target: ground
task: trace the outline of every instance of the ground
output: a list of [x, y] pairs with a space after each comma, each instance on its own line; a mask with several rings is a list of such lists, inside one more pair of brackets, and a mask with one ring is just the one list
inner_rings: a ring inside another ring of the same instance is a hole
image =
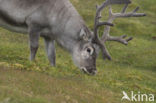
[[[138, 18], [118, 19], [114, 22], [115, 26], [111, 30], [111, 35], [119, 35], [126, 34], [129, 36], [133, 36], [134, 40], [130, 42], [127, 46], [114, 42], [107, 42], [107, 46], [113, 59], [112, 61], [105, 60], [105, 62], [100, 55], [97, 61], [97, 65], [98, 73], [96, 76], [92, 76], [86, 75], [76, 68], [73, 63], [70, 55], [63, 49], [56, 45], [57, 49], [57, 67], [52, 67], [50, 66], [44, 51], [44, 44], [42, 38], [40, 41], [40, 46], [35, 63], [28, 60], [29, 54], [28, 35], [19, 34], [0, 28], [0, 103], [121, 103], [131, 103], [125, 100], [121, 101], [122, 95], [123, 97], [122, 90], [129, 94], [132, 90], [137, 94], [139, 90], [142, 93], [152, 94], [156, 94], [156, 38], [155, 40], [156, 32], [156, 20], [155, 22], [156, 15], [155, 10], [156, 12], [155, 0], [133, 0], [133, 4], [131, 4], [128, 11], [133, 10], [136, 6], [140, 6], [140, 12], [144, 12], [148, 15], [142, 18]], [[83, 18], [87, 25], [92, 29], [95, 11], [95, 4], [100, 3], [104, 0], [70, 0]], [[112, 9], [115, 11], [119, 11], [124, 6], [116, 6]], [[100, 34], [103, 30], [101, 27]], [[151, 103], [149, 102], [141, 102], [144, 103]]]

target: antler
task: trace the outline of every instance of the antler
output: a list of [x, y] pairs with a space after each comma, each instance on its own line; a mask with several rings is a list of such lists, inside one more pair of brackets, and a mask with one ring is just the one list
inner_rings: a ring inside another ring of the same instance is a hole
[[[128, 4], [126, 4], [121, 12], [122, 13], [113, 13], [112, 10], [111, 5], [109, 8], [109, 18], [107, 22], [112, 23], [114, 19], [118, 18], [133, 17], [139, 17], [146, 16], [146, 14], [142, 13], [136, 13], [139, 9], [139, 8], [138, 6], [135, 10], [134, 8], [134, 11], [126, 13], [126, 10], [128, 6]], [[110, 33], [110, 27], [108, 26], [106, 26], [104, 30], [104, 31], [101, 41], [102, 39], [103, 43], [106, 41], [116, 41], [121, 43], [127, 45], [129, 41], [133, 39], [134, 38], [130, 37], [128, 39], [124, 39], [128, 36], [127, 35], [123, 35], [119, 37], [116, 37], [110, 36], [109, 31]]]
[[94, 40], [93, 41], [100, 46], [100, 47], [102, 51], [104, 56], [108, 58], [110, 60], [111, 59], [110, 55], [105, 46], [104, 43], [102, 44], [99, 38], [98, 33], [98, 28], [103, 25], [106, 25], [113, 26], [113, 24], [106, 22], [101, 22], [100, 19], [102, 18], [101, 13], [101, 12], [107, 5], [107, 3], [105, 2], [100, 6], [96, 6], [97, 10], [96, 11], [95, 21], [94, 26]]
[[109, 25], [107, 27], [113, 26], [112, 22], [107, 21], [109, 22], [101, 22], [100, 19], [102, 18], [101, 13], [102, 10], [107, 6], [113, 4], [127, 4], [132, 2], [129, 0], [106, 0], [102, 5], [98, 6], [96, 6], [97, 10], [96, 11], [95, 21], [94, 26], [94, 37], [93, 41], [97, 44], [98, 44], [102, 51], [103, 57], [105, 58], [109, 58], [107, 59], [111, 60], [111, 57], [105, 46], [104, 41], [103, 44], [99, 38], [98, 31], [98, 30], [100, 26], [105, 25]]

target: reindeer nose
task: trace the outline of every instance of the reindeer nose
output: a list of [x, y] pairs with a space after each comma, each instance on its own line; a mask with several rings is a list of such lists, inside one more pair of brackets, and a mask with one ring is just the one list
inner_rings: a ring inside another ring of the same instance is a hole
[[86, 73], [90, 75], [94, 75], [98, 73], [97, 72], [96, 68], [85, 68], [83, 67], [82, 69], [84, 73]]
[[87, 70], [88, 71], [90, 75], [94, 75], [97, 74], [97, 70], [95, 68], [92, 68]]

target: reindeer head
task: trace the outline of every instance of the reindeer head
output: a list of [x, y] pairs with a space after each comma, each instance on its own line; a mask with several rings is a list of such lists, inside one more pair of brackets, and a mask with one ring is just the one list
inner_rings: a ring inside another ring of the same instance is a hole
[[97, 73], [96, 66], [96, 60], [98, 53], [99, 49], [97, 44], [96, 46], [96, 44], [92, 42], [93, 33], [91, 32], [86, 28], [86, 30], [82, 29], [81, 28], [80, 35], [81, 40], [79, 40], [79, 43], [77, 43], [74, 49], [73, 54], [73, 59], [76, 66], [78, 67], [84, 72], [88, 74], [89, 74], [93, 75]]

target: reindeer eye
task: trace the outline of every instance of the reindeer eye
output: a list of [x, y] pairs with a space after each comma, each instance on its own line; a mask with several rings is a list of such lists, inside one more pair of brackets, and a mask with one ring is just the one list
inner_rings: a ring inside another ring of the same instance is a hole
[[90, 53], [91, 53], [91, 49], [89, 48], [87, 48], [87, 52]]
[[92, 49], [94, 48], [89, 47], [85, 50], [91, 55], [92, 55], [94, 50]]

